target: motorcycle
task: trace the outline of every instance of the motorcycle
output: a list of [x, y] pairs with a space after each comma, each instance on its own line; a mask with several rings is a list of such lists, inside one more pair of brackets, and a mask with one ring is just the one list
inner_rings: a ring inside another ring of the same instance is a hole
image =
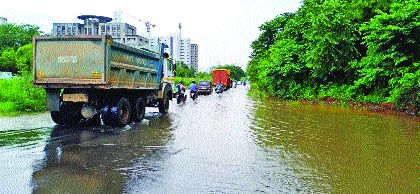
[[194, 101], [198, 96], [197, 91], [193, 92], [190, 92], [190, 99], [191, 97]]
[[186, 93], [176, 92], [177, 105], [178, 104], [182, 102], [185, 102], [187, 98], [187, 95], [184, 94]]
[[218, 95], [219, 94], [223, 92], [223, 87], [216, 87], [215, 91]]

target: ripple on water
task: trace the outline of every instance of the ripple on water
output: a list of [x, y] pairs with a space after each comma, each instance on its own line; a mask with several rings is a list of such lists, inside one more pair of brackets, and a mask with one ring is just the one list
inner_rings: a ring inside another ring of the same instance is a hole
[[37, 128], [33, 129], [18, 129], [14, 130], [0, 131], [0, 148], [14, 148], [16, 147], [25, 148], [29, 149], [46, 140], [52, 129], [50, 128]]

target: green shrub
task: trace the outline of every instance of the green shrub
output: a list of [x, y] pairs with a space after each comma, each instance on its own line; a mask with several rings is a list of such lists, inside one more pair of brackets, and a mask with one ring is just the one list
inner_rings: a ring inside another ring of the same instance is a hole
[[0, 108], [2, 113], [10, 111], [21, 112], [34, 112], [45, 111], [45, 104], [46, 94], [44, 90], [40, 88], [35, 88], [32, 83], [30, 75], [25, 75], [20, 77], [15, 77], [9, 80], [0, 80], [0, 102], [1, 100]]

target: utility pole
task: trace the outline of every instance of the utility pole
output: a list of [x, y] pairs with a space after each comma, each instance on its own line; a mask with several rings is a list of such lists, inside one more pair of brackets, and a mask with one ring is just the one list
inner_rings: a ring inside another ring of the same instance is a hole
[[179, 37], [181, 41], [181, 32], [182, 24], [180, 22], [178, 28], [179, 26]]

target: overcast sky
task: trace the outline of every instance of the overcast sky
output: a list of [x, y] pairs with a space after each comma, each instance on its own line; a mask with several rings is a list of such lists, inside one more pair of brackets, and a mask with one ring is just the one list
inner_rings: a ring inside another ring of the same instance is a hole
[[251, 52], [250, 43], [260, 36], [258, 26], [282, 13], [295, 11], [301, 6], [301, 0], [211, 0], [207, 1], [195, 0], [166, 0], [130, 1], [122, 0], [116, 1], [86, 0], [73, 0], [69, 1], [49, 0], [42, 1], [30, 0], [9, 0], [0, 2], [0, 17], [6, 17], [10, 23], [26, 23], [38, 25], [45, 32], [51, 32], [53, 22], [83, 22], [76, 17], [80, 15], [87, 14], [108, 16], [112, 18], [114, 11], [121, 10], [123, 22], [130, 23], [138, 28], [138, 33], [146, 35], [145, 25], [136, 21], [130, 15], [143, 20], [147, 20], [157, 25], [151, 31], [152, 36], [163, 36], [178, 32], [178, 23], [182, 23], [182, 37], [189, 37], [192, 43], [198, 44], [199, 50], [199, 71], [206, 71], [213, 65], [235, 64], [245, 68]]

